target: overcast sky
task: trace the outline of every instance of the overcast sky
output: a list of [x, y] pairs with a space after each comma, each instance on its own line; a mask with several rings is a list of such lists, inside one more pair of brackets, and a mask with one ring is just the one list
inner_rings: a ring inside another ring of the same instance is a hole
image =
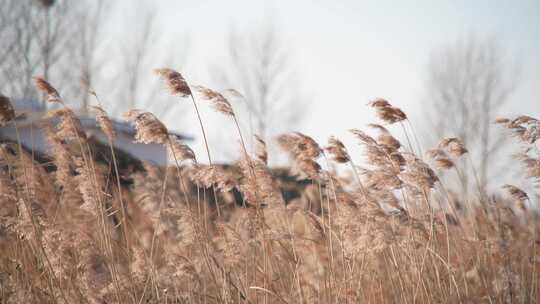
[[[211, 78], [208, 74], [209, 66], [218, 62], [225, 52], [223, 39], [232, 26], [240, 31], [250, 31], [260, 26], [265, 18], [271, 16], [290, 48], [298, 70], [298, 75], [311, 101], [307, 116], [299, 129], [324, 143], [331, 134], [350, 140], [347, 130], [354, 127], [363, 128], [375, 119], [366, 103], [375, 97], [383, 97], [409, 114], [414, 125], [422, 132], [422, 110], [426, 101], [424, 87], [429, 56], [434, 49], [471, 33], [480, 36], [495, 36], [508, 52], [519, 60], [521, 66], [520, 85], [504, 115], [523, 113], [540, 118], [540, 1], [468, 1], [464, 0], [442, 1], [342, 1], [304, 0], [289, 1], [235, 0], [222, 1], [200, 0], [195, 1], [155, 0], [144, 4], [154, 3], [159, 6], [159, 29], [162, 39], [174, 41], [186, 33], [189, 37], [189, 51], [182, 69], [183, 74], [193, 82], [209, 84]], [[191, 113], [179, 119], [173, 115], [163, 118], [169, 126], [199, 136]], [[203, 113], [214, 123], [209, 123], [212, 145], [219, 145], [222, 120], [209, 113]], [[121, 0], [116, 13], [122, 16], [138, 8], [135, 0]], [[202, 145], [196, 141], [193, 148], [202, 156]]]

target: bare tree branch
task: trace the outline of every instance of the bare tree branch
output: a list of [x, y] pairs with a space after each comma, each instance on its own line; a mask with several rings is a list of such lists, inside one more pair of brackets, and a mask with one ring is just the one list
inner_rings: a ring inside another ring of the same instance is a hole
[[[492, 172], [494, 172], [496, 167], [493, 161], [503, 146], [503, 136], [494, 130], [493, 121], [503, 106], [507, 103], [517, 84], [514, 64], [508, 60], [501, 45], [492, 39], [481, 39], [471, 36], [467, 38], [443, 47], [433, 53], [430, 61], [428, 78], [429, 104], [428, 114], [432, 117], [431, 121], [435, 130], [437, 138], [452, 136], [458, 136], [465, 142], [472, 154], [473, 161], [478, 165], [479, 181], [481, 189], [486, 190]], [[466, 194], [469, 181], [465, 179], [468, 174], [462, 174], [464, 187], [462, 191]], [[467, 162], [463, 162], [464, 170], [473, 170], [467, 167]]]

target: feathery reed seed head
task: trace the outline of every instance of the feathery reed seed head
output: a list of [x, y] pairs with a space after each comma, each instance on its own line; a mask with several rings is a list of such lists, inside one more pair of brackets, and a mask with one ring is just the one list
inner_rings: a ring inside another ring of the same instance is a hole
[[70, 108], [65, 107], [60, 109], [52, 110], [48, 111], [44, 118], [50, 119], [55, 118], [59, 118], [60, 122], [56, 126], [58, 136], [66, 140], [73, 140], [84, 139], [86, 138], [86, 134], [83, 129], [80, 120]]
[[56, 89], [48, 82], [43, 78], [41, 77], [34, 77], [34, 80], [36, 88], [47, 96], [47, 101], [53, 103], [63, 103], [61, 99], [60, 95]]
[[300, 176], [306, 176], [312, 179], [315, 179], [319, 177], [318, 173], [320, 172], [320, 166], [314, 159], [318, 157], [322, 151], [318, 144], [310, 137], [298, 132], [280, 134], [276, 139], [281, 148], [287, 152], [294, 161], [295, 166], [292, 170]]
[[510, 195], [514, 200], [519, 201], [525, 201], [529, 199], [528, 195], [524, 191], [517, 187], [509, 184], [507, 184], [502, 187], [503, 188], [510, 194]]
[[400, 109], [396, 107], [391, 106], [389, 102], [383, 99], [379, 98], [372, 101], [368, 104], [375, 109], [378, 117], [383, 121], [389, 124], [391, 124], [402, 121], [407, 119], [406, 114]]
[[92, 106], [92, 107], [96, 112], [96, 120], [98, 125], [107, 137], [111, 143], [112, 142], [113, 142], [116, 136], [116, 133], [114, 129], [113, 124], [106, 111], [102, 108], [98, 106]]
[[255, 144], [255, 155], [257, 159], [258, 159], [265, 164], [267, 164], [268, 160], [268, 155], [266, 147], [266, 143], [257, 135], [254, 135], [256, 143]]
[[164, 80], [168, 89], [169, 89], [170, 93], [174, 95], [178, 95], [182, 97], [186, 97], [191, 95], [191, 90], [189, 86], [183, 76], [178, 72], [172, 69], [168, 68], [160, 68], [154, 70], [156, 74], [160, 76], [162, 80]]
[[149, 144], [153, 143], [158, 144], [165, 144], [168, 140], [168, 131], [164, 124], [156, 117], [152, 113], [134, 109], [127, 112], [124, 115], [127, 121], [133, 123], [136, 130], [135, 141], [140, 143]]
[[339, 163], [345, 163], [349, 161], [350, 157], [347, 152], [344, 145], [340, 140], [333, 136], [331, 136], [328, 141], [328, 145], [325, 149], [331, 156], [333, 160]]
[[[180, 162], [188, 161], [189, 162], [196, 163], [196, 159], [195, 154], [191, 148], [187, 145], [182, 142], [177, 138], [174, 136], [170, 136], [170, 139], [171, 147], [169, 147], [169, 152], [173, 154], [173, 157], [177, 157], [175, 158]], [[172, 151], [171, 149], [172, 146]]]
[[458, 138], [444, 138], [439, 144], [439, 148], [442, 149], [446, 149], [450, 155], [454, 156], [454, 157], [458, 158], [467, 153], [468, 151], [465, 146], [463, 142]]
[[197, 92], [201, 94], [202, 98], [211, 102], [215, 110], [225, 115], [234, 116], [234, 112], [230, 103], [222, 94], [218, 92], [200, 85], [192, 86]]

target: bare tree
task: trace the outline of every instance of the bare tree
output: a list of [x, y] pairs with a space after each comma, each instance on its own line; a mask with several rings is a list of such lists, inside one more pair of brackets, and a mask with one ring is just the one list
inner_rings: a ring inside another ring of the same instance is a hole
[[[433, 52], [429, 66], [428, 82], [429, 98], [429, 116], [437, 138], [452, 136], [456, 136], [462, 139], [469, 148], [472, 159], [478, 172], [471, 173], [478, 175], [478, 181], [481, 191], [485, 192], [490, 176], [494, 173], [497, 166], [494, 161], [497, 153], [501, 151], [504, 138], [494, 127], [493, 122], [498, 113], [508, 101], [517, 84], [517, 73], [516, 64], [508, 58], [502, 46], [495, 39], [480, 39], [474, 35], [445, 46]], [[465, 195], [469, 181], [465, 178], [470, 172], [464, 172], [461, 177]], [[462, 165], [466, 170], [472, 170], [465, 161]]]
[[[79, 81], [72, 80], [84, 78], [89, 82], [97, 69], [95, 65], [97, 49], [97, 34], [101, 27], [101, 17], [104, 10], [103, 0], [93, 1], [79, 1], [75, 3], [65, 0], [6, 0], [0, 7], [0, 38], [8, 47], [2, 50], [1, 54], [3, 59], [0, 63], [0, 89], [7, 94], [16, 98], [33, 99], [38, 97], [32, 82], [32, 77], [39, 75], [61, 87], [66, 100], [76, 100], [83, 95], [83, 109], [87, 102], [86, 94], [81, 90]], [[43, 100], [44, 109], [47, 106]]]
[[79, 21], [77, 31], [78, 32], [79, 42], [75, 48], [76, 50], [75, 57], [78, 61], [79, 70], [82, 87], [80, 90], [82, 99], [81, 110], [86, 113], [90, 100], [90, 95], [87, 89], [95, 89], [96, 83], [102, 76], [101, 69], [107, 58], [101, 54], [103, 46], [102, 31], [105, 20], [111, 8], [110, 3], [103, 0], [95, 0], [92, 4], [84, 6], [83, 10], [79, 11]]
[[155, 68], [166, 66], [178, 66], [183, 63], [188, 47], [187, 39], [183, 36], [176, 38], [174, 44], [164, 40], [158, 29], [158, 14], [157, 7], [139, 3], [136, 7], [133, 15], [128, 18], [125, 26], [130, 35], [120, 40], [122, 44], [120, 49], [122, 61], [118, 65], [117, 73], [121, 82], [116, 84], [116, 93], [120, 102], [114, 112], [122, 112], [126, 110], [141, 107], [148, 109], [159, 115], [171, 113], [166, 106], [167, 102], [160, 102], [160, 99], [167, 98], [161, 92], [161, 86], [152, 72]]
[[240, 91], [244, 96], [245, 104], [252, 117], [255, 130], [251, 130], [265, 140], [272, 133], [293, 127], [299, 123], [304, 113], [305, 98], [302, 94], [302, 90], [294, 74], [294, 64], [285, 43], [279, 35], [275, 26], [270, 21], [267, 25], [250, 34], [231, 32], [228, 43], [227, 60], [213, 69], [212, 74], [219, 85], [225, 88], [233, 88]]

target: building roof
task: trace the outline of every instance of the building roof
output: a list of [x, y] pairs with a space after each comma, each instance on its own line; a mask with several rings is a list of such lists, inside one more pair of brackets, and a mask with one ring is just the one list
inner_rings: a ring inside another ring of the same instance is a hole
[[[24, 128], [43, 120], [46, 112], [41, 103], [35, 100], [30, 100], [17, 99], [11, 100], [17, 116], [18, 128]], [[125, 134], [131, 137], [135, 135], [136, 131], [134, 127], [127, 122], [111, 118], [114, 128], [116, 132]], [[99, 129], [95, 117], [75, 111], [84, 129]], [[170, 134], [175, 136], [179, 139], [188, 141], [193, 140], [192, 136], [169, 130]], [[58, 123], [53, 118], [52, 123]]]

